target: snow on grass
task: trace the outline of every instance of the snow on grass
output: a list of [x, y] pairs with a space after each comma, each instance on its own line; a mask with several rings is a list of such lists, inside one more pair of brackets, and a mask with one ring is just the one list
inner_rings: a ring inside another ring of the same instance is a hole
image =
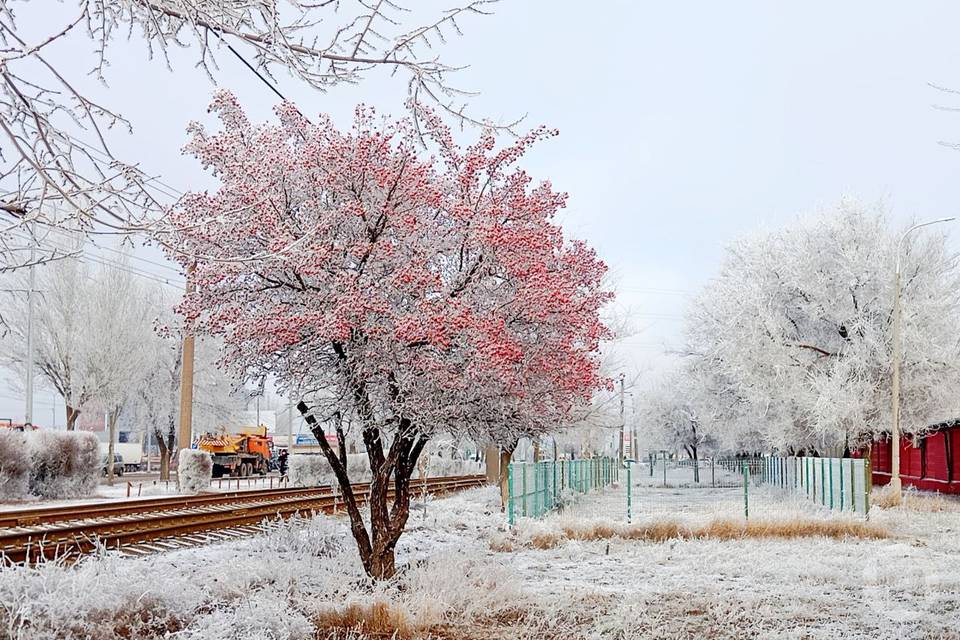
[[[372, 584], [364, 577], [343, 520], [322, 517], [272, 524], [263, 536], [136, 559], [105, 555], [69, 568], [52, 565], [0, 569], [0, 636], [19, 639], [136, 637], [177, 639], [378, 637], [511, 638], [939, 638], [960, 638], [960, 513], [875, 509], [869, 524], [890, 532], [890, 539], [838, 537], [704, 539], [667, 536], [663, 541], [594, 535], [567, 536], [542, 550], [517, 544], [509, 551], [491, 551], [491, 542], [536, 531], [557, 532], [574, 521], [585, 531], [598, 531], [596, 522], [570, 511], [537, 521], [522, 521], [516, 535], [508, 532], [495, 489], [484, 488], [415, 504], [398, 549], [399, 578], [386, 584]], [[807, 516], [822, 523], [851, 521], [849, 516], [812, 509]], [[624, 527], [623, 522], [607, 518], [609, 527]], [[612, 491], [581, 500], [609, 498]]]

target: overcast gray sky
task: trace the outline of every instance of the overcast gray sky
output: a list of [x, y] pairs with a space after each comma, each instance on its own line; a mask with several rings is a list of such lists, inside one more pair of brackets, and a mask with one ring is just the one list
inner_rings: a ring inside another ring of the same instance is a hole
[[[717, 268], [725, 243], [760, 224], [773, 226], [849, 195], [869, 201], [883, 200], [899, 219], [958, 214], [960, 152], [940, 146], [937, 141], [960, 141], [960, 114], [934, 110], [934, 103], [960, 107], [960, 98], [931, 89], [928, 83], [960, 88], [960, 41], [953, 32], [960, 21], [960, 2], [812, 1], [643, 2], [639, 1], [503, 0], [492, 17], [463, 20], [464, 37], [452, 39], [438, 51], [445, 61], [471, 65], [456, 78], [456, 85], [481, 92], [470, 104], [474, 114], [508, 120], [527, 113], [526, 126], [545, 124], [559, 128], [562, 135], [536, 147], [528, 156], [527, 169], [572, 195], [562, 221], [571, 234], [590, 241], [616, 274], [621, 305], [632, 307], [639, 332], [627, 341], [627, 370], [636, 371], [663, 366], [662, 346], [677, 346], [684, 294], [698, 290]], [[177, 52], [172, 71], [148, 60], [141, 42], [118, 42], [113, 47], [108, 89], [86, 83], [134, 123], [134, 135], [118, 138], [117, 147], [125, 158], [142, 158], [144, 166], [180, 191], [210, 186], [196, 162], [179, 154], [188, 120], [203, 119], [212, 88], [190, 52]], [[281, 76], [279, 88], [308, 114], [326, 111], [345, 124], [358, 100], [401, 115], [405, 80], [374, 72], [368, 82], [319, 94]], [[267, 118], [276, 98], [240, 64], [225, 53], [218, 79], [238, 94], [256, 120]], [[90, 42], [76, 37], [55, 53], [79, 77], [89, 69]], [[39, 1], [47, 24], [72, 19], [72, 7]], [[16, 400], [3, 398], [0, 414], [23, 415]], [[50, 413], [38, 404], [38, 423]], [[53, 397], [41, 395], [37, 401], [53, 406]]]

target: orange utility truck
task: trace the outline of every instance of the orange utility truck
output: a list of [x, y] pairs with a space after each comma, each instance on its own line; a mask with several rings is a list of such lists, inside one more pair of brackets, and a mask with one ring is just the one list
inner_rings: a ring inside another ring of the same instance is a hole
[[266, 435], [266, 426], [243, 428], [237, 433], [229, 433], [205, 434], [199, 437], [196, 447], [211, 454], [213, 463], [213, 477], [217, 478], [225, 476], [238, 477], [245, 477], [253, 475], [266, 475], [269, 469], [269, 462], [272, 456], [272, 439]]

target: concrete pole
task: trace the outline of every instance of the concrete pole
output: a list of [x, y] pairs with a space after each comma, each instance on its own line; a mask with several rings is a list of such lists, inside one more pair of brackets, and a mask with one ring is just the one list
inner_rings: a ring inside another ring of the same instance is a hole
[[287, 428], [287, 449], [288, 455], [292, 453], [292, 446], [293, 442], [292, 437], [292, 428], [294, 416], [293, 409], [294, 411], [294, 405], [292, 397], [289, 401], [289, 416]]
[[[181, 377], [178, 442], [179, 448], [183, 449], [190, 448], [192, 443], [192, 414], [195, 344], [193, 335], [186, 332], [183, 338]], [[191, 265], [187, 271], [186, 291], [188, 295], [193, 292], [195, 265]]]
[[901, 305], [900, 300], [901, 277], [898, 257], [898, 261], [894, 283], [893, 339], [892, 395], [892, 424], [891, 477], [890, 484], [891, 488], [898, 496], [898, 503], [902, 488], [900, 474], [900, 366], [901, 362], [900, 309]]
[[25, 402], [24, 425], [25, 430], [29, 430], [32, 425], [34, 398], [34, 311], [35, 269], [35, 242], [32, 242], [30, 251], [29, 282], [27, 309], [27, 337], [25, 371]]
[[902, 357], [901, 320], [901, 279], [902, 245], [909, 234], [917, 229], [934, 224], [953, 221], [956, 217], [947, 217], [916, 224], [909, 228], [900, 238], [897, 247], [894, 287], [892, 388], [891, 471], [891, 478], [890, 485], [896, 496], [897, 503], [900, 499], [902, 488], [900, 473], [900, 443], [901, 427], [900, 420], [901, 416], [900, 393], [900, 370]]

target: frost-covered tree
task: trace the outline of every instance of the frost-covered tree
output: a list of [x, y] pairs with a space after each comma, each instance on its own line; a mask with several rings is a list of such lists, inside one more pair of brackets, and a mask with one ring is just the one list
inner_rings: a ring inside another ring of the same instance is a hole
[[[546, 182], [537, 184], [515, 164], [532, 143], [553, 133], [542, 128], [499, 150], [491, 133], [465, 150], [454, 144], [451, 132], [432, 113], [421, 112], [419, 123], [381, 121], [368, 109], [358, 108], [353, 128], [343, 133], [322, 116], [312, 123], [287, 104], [278, 109], [281, 125], [252, 126], [230, 94], [220, 93], [213, 106], [223, 120], [223, 131], [212, 135], [195, 126], [188, 149], [221, 179], [218, 192], [190, 194], [170, 216], [170, 242], [180, 248], [173, 257], [194, 256], [197, 292], [189, 294], [179, 309], [197, 332], [223, 337], [224, 359], [239, 374], [259, 385], [269, 376], [286, 392], [308, 399], [299, 404], [340, 484], [364, 568], [376, 578], [394, 575], [394, 550], [409, 515], [410, 477], [426, 444], [435, 433], [451, 433], [478, 441], [503, 443], [553, 430], [601, 384], [596, 351], [606, 332], [598, 312], [609, 296], [600, 285], [606, 267], [585, 244], [567, 241], [552, 219], [567, 199]], [[371, 471], [369, 531], [352, 489], [346, 465], [346, 426], [359, 428]], [[435, 157], [420, 151], [419, 135], [431, 141]], [[326, 432], [337, 433], [336, 450], [327, 443]]]
[[[169, 479], [171, 455], [178, 449], [176, 438], [179, 419], [179, 406], [182, 362], [182, 321], [173, 312], [174, 300], [166, 296], [161, 298], [161, 309], [156, 322], [156, 327], [144, 344], [143, 351], [149, 356], [150, 365], [137, 382], [131, 411], [136, 422], [151, 430], [160, 453], [160, 471], [162, 479]], [[203, 338], [196, 341], [194, 359], [193, 423], [197, 425], [205, 425], [209, 431], [214, 431], [217, 426], [229, 423], [238, 412], [240, 404], [234, 392], [235, 383], [225, 370], [218, 367], [219, 343], [215, 338]]]
[[[82, 260], [72, 257], [38, 266], [34, 310], [34, 370], [64, 398], [68, 430], [73, 430], [82, 408], [92, 400], [107, 410], [110, 435], [108, 471], [112, 471], [112, 457], [117, 418], [127, 404], [149, 364], [144, 347], [149, 338], [158, 307], [150, 292], [123, 263], [91, 269]], [[28, 321], [26, 305], [19, 305], [7, 314], [8, 334], [4, 337], [6, 364], [19, 374], [23, 374], [26, 357], [26, 337]], [[29, 280], [22, 271], [6, 276], [17, 287], [29, 287]]]
[[138, 280], [132, 272], [123, 268], [105, 267], [95, 278], [87, 304], [101, 312], [90, 315], [97, 321], [89, 327], [92, 331], [89, 348], [92, 355], [89, 364], [89, 373], [96, 389], [96, 398], [107, 411], [108, 431], [107, 473], [108, 481], [112, 485], [117, 422], [124, 410], [134, 400], [140, 381], [153, 364], [145, 347], [151, 335], [154, 320], [159, 310], [158, 301], [152, 289]]
[[693, 463], [694, 481], [699, 482], [699, 462], [705, 449], [715, 450], [719, 447], [715, 433], [723, 425], [714, 412], [713, 400], [704, 380], [694, 372], [686, 368], [682, 368], [640, 392], [635, 403], [636, 416], [642, 439], [649, 449], [658, 449], [684, 453]]
[[[34, 310], [34, 361], [36, 373], [64, 399], [67, 430], [73, 430], [82, 409], [97, 394], [96, 381], [90, 376], [91, 348], [90, 313], [93, 309], [87, 302], [93, 274], [86, 264], [75, 258], [68, 258], [37, 267]], [[16, 304], [10, 305], [4, 315], [7, 330], [3, 338], [3, 364], [16, 373], [16, 384], [22, 384], [25, 374], [28, 321], [28, 308], [20, 296]], [[5, 275], [5, 281], [14, 295], [25, 296], [31, 284], [23, 271]]]
[[[30, 237], [51, 227], [133, 233], [146, 231], [170, 199], [142, 169], [143, 158], [123, 157], [113, 151], [135, 124], [122, 116], [106, 94], [102, 98], [89, 88], [87, 74], [107, 85], [111, 61], [125, 52], [116, 47], [119, 40], [142, 44], [145, 64], [164, 64], [172, 69], [177, 56], [168, 54], [185, 49], [196, 56], [196, 68], [215, 82], [221, 79], [223, 58], [241, 56], [264, 80], [281, 73], [323, 93], [342, 83], [357, 84], [378, 68], [408, 78], [411, 104], [434, 103], [462, 120], [464, 94], [449, 83], [457, 67], [443, 63], [437, 52], [446, 37], [460, 34], [461, 23], [491, 13], [493, 0], [472, 0], [446, 10], [393, 1], [359, 2], [299, 0], [66, 0], [52, 3], [33, 0], [0, 0], [0, 174], [0, 209], [15, 220], [0, 236], [0, 268], [9, 269], [63, 255], [46, 242], [33, 254], [26, 250]], [[65, 56], [88, 73], [79, 73], [61, 62]]]
[[[845, 201], [835, 208], [777, 231], [758, 233], [731, 246], [720, 272], [693, 305], [687, 322], [690, 357], [709, 372], [725, 399], [717, 405], [730, 413], [741, 440], [753, 438], [756, 448], [835, 450], [865, 442], [889, 429], [893, 291], [892, 280], [896, 243], [903, 230], [891, 224], [881, 210]], [[904, 245], [903, 334], [904, 351], [902, 404], [904, 421], [914, 433], [935, 422], [954, 418], [960, 408], [960, 269], [942, 234], [932, 232], [909, 238]]]

